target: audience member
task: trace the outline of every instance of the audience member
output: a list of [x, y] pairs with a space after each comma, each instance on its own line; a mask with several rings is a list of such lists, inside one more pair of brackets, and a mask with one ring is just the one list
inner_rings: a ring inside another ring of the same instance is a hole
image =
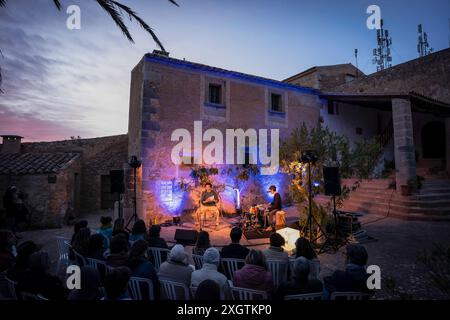
[[72, 301], [92, 301], [99, 300], [103, 297], [100, 291], [100, 284], [101, 284], [99, 271], [91, 267], [85, 266], [81, 268], [81, 288], [72, 290], [69, 294], [67, 300]]
[[288, 267], [289, 263], [289, 257], [288, 253], [284, 251], [285, 250], [281, 247], [285, 245], [285, 241], [283, 237], [278, 233], [272, 233], [270, 236], [270, 244], [269, 248], [263, 251], [264, 255], [265, 255], [267, 260], [276, 260], [285, 261]]
[[205, 280], [209, 279], [215, 281], [219, 285], [222, 297], [231, 299], [231, 295], [227, 277], [223, 273], [218, 272], [218, 268], [220, 261], [220, 255], [219, 251], [215, 248], [208, 248], [203, 255], [203, 264], [202, 268], [193, 272], [191, 278], [191, 286], [197, 287]]
[[221, 251], [221, 258], [245, 259], [248, 253], [249, 253], [249, 249], [245, 247], [240, 244], [240, 241], [242, 237], [242, 229], [237, 227], [233, 227], [230, 232], [231, 243], [227, 246], [223, 247]]
[[199, 255], [203, 255], [206, 250], [211, 247], [209, 236], [209, 233], [206, 231], [200, 231], [198, 235], [197, 240], [195, 246], [192, 251], [193, 254]]
[[[128, 295], [128, 284], [131, 274], [129, 267], [125, 267], [121, 266], [123, 267], [118, 267], [113, 269], [112, 271], [107, 273], [105, 277], [105, 287], [106, 295], [102, 300], [132, 300]], [[114, 236], [112, 240], [114, 240]]]
[[74, 224], [73, 230], [73, 234], [71, 240], [71, 245], [73, 245], [74, 240], [75, 236], [78, 232], [79, 230], [83, 228], [87, 228], [88, 226], [88, 221], [86, 220], [81, 220]]
[[164, 239], [160, 237], [161, 227], [160, 225], [152, 225], [149, 229], [149, 234], [148, 243], [149, 247], [153, 247], [164, 248], [168, 249], [168, 245]]
[[324, 278], [325, 292], [326, 290], [326, 297], [333, 292], [360, 292], [372, 294], [374, 291], [367, 289], [367, 279], [369, 276], [366, 271], [365, 266], [368, 259], [368, 254], [364, 246], [357, 244], [351, 244], [346, 246], [346, 266], [345, 270], [337, 270], [330, 276]]
[[283, 299], [287, 295], [292, 295], [314, 293], [322, 293], [323, 289], [322, 282], [316, 279], [309, 280], [310, 266], [310, 262], [304, 257], [299, 257], [295, 260], [292, 272], [292, 279], [285, 283], [281, 284], [277, 291], [276, 290], [275, 298], [279, 299]]
[[32, 241], [26, 241], [18, 245], [17, 250], [17, 255], [15, 260], [15, 264], [7, 271], [8, 278], [16, 282], [22, 281], [25, 273], [29, 267], [29, 259], [32, 254], [39, 251], [42, 248]]
[[189, 287], [190, 285], [192, 272], [194, 271], [194, 267], [188, 264], [188, 257], [182, 245], [176, 244], [171, 250], [169, 255], [168, 260], [161, 264], [158, 275], [160, 279], [163, 278], [182, 283]]
[[112, 226], [112, 218], [108, 216], [102, 216], [100, 219], [101, 227], [96, 231], [100, 234], [104, 236], [104, 247], [105, 249], [109, 247], [109, 242], [111, 241], [113, 229]]
[[128, 262], [128, 266], [131, 271], [131, 276], [135, 277], [144, 278], [151, 280], [153, 285], [155, 298], [159, 298], [160, 286], [157, 274], [153, 265], [148, 258], [148, 245], [147, 241], [143, 240], [137, 240], [132, 246], [129, 255]]
[[104, 242], [105, 236], [101, 234], [97, 233], [90, 236], [86, 256], [87, 257], [99, 260], [105, 260], [104, 253], [105, 251], [104, 246]]
[[[87, 256], [88, 251], [89, 247], [89, 242], [91, 234], [91, 232], [89, 228], [85, 227], [86, 228], [81, 228], [74, 236], [72, 245], [69, 251], [69, 258], [72, 260], [77, 260], [73, 251], [74, 251], [83, 256]], [[78, 261], [77, 262], [77, 263], [82, 264], [82, 262]]]
[[15, 250], [16, 239], [13, 233], [9, 230], [0, 230], [0, 272], [4, 272], [10, 268], [14, 265], [15, 260], [16, 248]]
[[265, 255], [259, 250], [251, 249], [245, 260], [245, 265], [241, 269], [236, 271], [234, 275], [234, 286], [239, 287], [270, 292], [273, 290], [273, 282], [271, 273], [268, 270]]
[[301, 257], [305, 257], [308, 261], [310, 265], [309, 279], [319, 279], [320, 269], [320, 262], [314, 249], [310, 243], [306, 238], [302, 237], [298, 238], [295, 244], [296, 245], [295, 254], [295, 258]]
[[129, 240], [129, 234], [125, 229], [125, 220], [122, 218], [117, 218], [114, 223], [112, 234], [112, 238], [113, 237], [119, 234], [123, 234], [126, 238], [128, 242]]
[[129, 242], [123, 234], [118, 234], [112, 238], [110, 245], [110, 250], [109, 254], [106, 259], [108, 265], [115, 267], [126, 266], [128, 259]]
[[134, 223], [129, 240], [132, 241], [142, 240], [146, 240], [146, 226], [144, 221], [140, 219], [139, 219]]
[[32, 254], [29, 259], [29, 267], [22, 279], [18, 284], [18, 288], [20, 292], [25, 292], [35, 294], [40, 294], [44, 297], [50, 300], [64, 300], [64, 287], [62, 281], [56, 276], [49, 273], [50, 265], [50, 259], [48, 253], [39, 251]]
[[194, 299], [196, 300], [205, 301], [217, 301], [221, 299], [221, 291], [220, 287], [216, 281], [210, 280], [206, 280], [202, 281], [199, 285], [196, 290]]

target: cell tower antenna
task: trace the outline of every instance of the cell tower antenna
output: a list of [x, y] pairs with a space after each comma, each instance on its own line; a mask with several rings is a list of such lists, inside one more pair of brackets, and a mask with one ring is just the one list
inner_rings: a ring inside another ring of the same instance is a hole
[[392, 60], [390, 47], [392, 44], [392, 39], [389, 35], [389, 31], [386, 29], [384, 29], [384, 22], [381, 18], [380, 25], [380, 29], [377, 29], [377, 47], [373, 51], [373, 62], [377, 67], [377, 71], [379, 71], [392, 67]]
[[433, 52], [433, 47], [432, 49], [429, 45], [428, 39], [428, 35], [423, 29], [422, 24], [418, 24], [418, 42], [417, 49], [419, 54], [419, 58], [427, 55]]

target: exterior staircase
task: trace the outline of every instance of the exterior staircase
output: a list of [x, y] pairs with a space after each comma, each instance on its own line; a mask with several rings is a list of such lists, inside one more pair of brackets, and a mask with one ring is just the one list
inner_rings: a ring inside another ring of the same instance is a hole
[[[376, 179], [374, 180], [365, 180], [361, 181], [359, 187], [350, 192], [349, 198], [344, 201], [344, 206], [342, 210], [354, 212], [372, 213], [388, 216], [411, 220], [446, 220], [450, 221], [450, 179], [427, 179], [423, 181], [423, 185], [418, 194], [410, 196], [403, 196], [394, 189], [389, 188], [390, 179]], [[343, 185], [352, 186], [353, 182], [350, 180], [343, 181]]]

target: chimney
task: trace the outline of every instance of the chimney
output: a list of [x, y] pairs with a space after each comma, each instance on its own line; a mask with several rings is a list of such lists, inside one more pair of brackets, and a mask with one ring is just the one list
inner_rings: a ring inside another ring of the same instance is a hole
[[152, 53], [156, 55], [164, 56], [165, 57], [169, 57], [169, 52], [162, 50], [153, 50], [153, 52]]
[[21, 149], [21, 140], [23, 137], [15, 135], [2, 135], [3, 140], [3, 144], [1, 149], [1, 153], [3, 154], [20, 153]]

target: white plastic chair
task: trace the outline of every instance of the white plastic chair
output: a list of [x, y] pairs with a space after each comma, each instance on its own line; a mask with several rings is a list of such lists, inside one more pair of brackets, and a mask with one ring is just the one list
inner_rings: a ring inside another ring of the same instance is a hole
[[269, 300], [268, 293], [264, 291], [250, 289], [231, 286], [231, 290], [232, 296], [234, 300]]
[[303, 294], [293, 295], [288, 295], [284, 297], [284, 300], [322, 300], [322, 298], [323, 294], [320, 292], [316, 293]]
[[130, 295], [133, 300], [155, 300], [154, 295], [154, 289], [152, 281], [148, 279], [136, 277], [131, 277], [128, 284], [128, 290]]
[[148, 249], [149, 256], [152, 257], [154, 266], [156, 271], [159, 271], [160, 265], [164, 262], [162, 253], [165, 252], [166, 254], [166, 260], [170, 252], [170, 250], [163, 248], [152, 247]]
[[234, 273], [239, 269], [245, 264], [245, 260], [241, 259], [225, 258], [224, 257], [221, 261], [222, 268], [225, 274], [229, 279], [233, 281]]
[[268, 268], [272, 275], [273, 282], [275, 287], [277, 287], [282, 283], [286, 281], [287, 281], [288, 270], [288, 266], [290, 266], [285, 262], [287, 261], [275, 260], [267, 260], [267, 262]]
[[22, 300], [27, 301], [47, 301], [49, 300], [40, 294], [34, 294], [25, 292], [21, 292]]
[[368, 299], [370, 298], [370, 295], [365, 293], [357, 292], [333, 292], [330, 297], [330, 300], [345, 300], [354, 301]]
[[160, 282], [164, 297], [170, 300], [190, 300], [191, 296], [191, 292], [190, 290], [185, 284], [178, 282], [173, 281], [168, 279], [160, 278]]
[[193, 258], [196, 270], [198, 270], [202, 268], [203, 264], [203, 257], [199, 255], [193, 254], [192, 253], [192, 258]]
[[69, 250], [71, 246], [70, 243], [70, 239], [59, 236], [56, 236], [57, 247], [58, 253], [58, 260], [56, 268], [56, 274], [58, 274], [62, 265], [66, 267], [68, 266], [70, 262], [69, 255]]

